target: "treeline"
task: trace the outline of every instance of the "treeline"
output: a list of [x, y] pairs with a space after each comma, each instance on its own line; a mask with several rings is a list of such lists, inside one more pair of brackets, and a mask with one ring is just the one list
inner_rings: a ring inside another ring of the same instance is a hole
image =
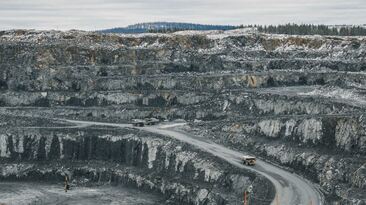
[[102, 30], [98, 32], [107, 33], [144, 33], [148, 32], [153, 33], [166, 33], [185, 30], [227, 30], [239, 28], [237, 26], [225, 25], [211, 25], [197, 24], [189, 23], [167, 22], [154, 22], [152, 23], [141, 23], [132, 25], [125, 27], [121, 27], [103, 30]]
[[148, 28], [147, 33], [171, 33], [179, 31], [189, 30], [190, 29], [174, 28], [162, 28], [160, 29], [149, 29]]
[[188, 23], [170, 22], [155, 22], [151, 23], [141, 23], [132, 25], [125, 27], [112, 28], [112, 29], [101, 30], [98, 32], [107, 33], [169, 33], [178, 31], [189, 30], [229, 30], [241, 28], [256, 28], [260, 32], [275, 34], [303, 35], [323, 35], [346, 36], [366, 36], [366, 27], [358, 26], [349, 26], [345, 25], [335, 26], [322, 25], [304, 24], [296, 24], [274, 25], [265, 26], [261, 25], [242, 25], [238, 26], [226, 25], [209, 25]]
[[302, 25], [295, 24], [288, 24], [284, 25], [279, 25], [275, 26], [271, 25], [267, 26], [255, 25], [250, 25], [247, 27], [256, 27], [260, 33], [261, 32], [273, 34], [278, 34], [301, 35], [324, 35], [347, 36], [366, 36], [366, 29], [365, 27], [357, 26], [331, 26], [323, 25], [301, 24]]

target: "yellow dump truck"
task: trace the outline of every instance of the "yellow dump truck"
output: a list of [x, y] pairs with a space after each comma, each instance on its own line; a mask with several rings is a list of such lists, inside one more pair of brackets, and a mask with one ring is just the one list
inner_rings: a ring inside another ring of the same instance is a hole
[[245, 155], [241, 157], [241, 159], [242, 163], [246, 165], [253, 166], [256, 164], [256, 158], [252, 156]]

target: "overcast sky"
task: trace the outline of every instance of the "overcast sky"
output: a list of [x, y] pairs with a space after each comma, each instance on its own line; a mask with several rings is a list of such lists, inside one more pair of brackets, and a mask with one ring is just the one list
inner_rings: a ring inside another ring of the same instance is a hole
[[94, 30], [103, 28], [118, 27], [141, 22], [167, 21], [182, 22], [188, 22], [210, 24], [231, 24], [235, 25], [246, 24], [282, 24], [290, 22], [299, 23], [330, 24], [366, 24], [366, 0], [0, 0], [0, 30], [18, 28], [53, 29], [63, 30], [72, 29]]

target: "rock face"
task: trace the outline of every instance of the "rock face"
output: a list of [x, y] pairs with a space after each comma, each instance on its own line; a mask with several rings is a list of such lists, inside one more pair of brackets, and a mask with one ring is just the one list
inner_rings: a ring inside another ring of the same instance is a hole
[[[62, 181], [63, 175], [68, 174], [75, 183], [106, 183], [130, 185], [141, 189], [160, 193], [167, 199], [166, 203], [197, 204], [231, 204], [240, 199], [242, 192], [252, 185], [258, 190], [264, 187], [271, 187], [270, 183], [253, 173], [245, 172], [228, 165], [223, 165], [218, 159], [214, 159], [206, 154], [188, 147], [181, 143], [146, 133], [129, 130], [112, 130], [104, 131], [96, 128], [82, 129], [77, 130], [70, 128], [66, 130], [55, 129], [47, 130], [36, 130], [23, 132], [15, 131], [8, 131], [5, 135], [1, 135], [1, 155], [0, 159], [4, 162], [0, 169], [0, 177], [4, 180], [15, 179], [19, 180]], [[269, 194], [265, 196], [263, 204], [267, 204], [273, 196]]]
[[331, 197], [339, 196], [342, 203], [349, 204], [363, 204], [364, 200], [365, 173], [363, 172], [365, 164], [365, 155], [364, 144], [361, 140], [364, 132], [362, 126], [363, 122], [357, 121], [353, 118], [337, 117], [318, 118], [300, 117], [291, 117], [287, 116], [277, 120], [258, 119], [247, 121], [246, 120], [229, 125], [221, 123], [208, 123], [203, 126], [210, 132], [195, 131], [197, 135], [205, 136], [214, 140], [234, 147], [240, 150], [251, 149], [252, 152], [289, 167], [296, 171], [305, 175], [314, 181], [320, 184], [324, 192], [329, 195], [330, 201], [339, 200]]
[[[208, 170], [198, 166], [206, 161], [195, 151], [171, 147], [157, 139], [128, 137], [124, 135], [103, 133], [90, 139], [83, 136], [79, 139], [75, 133], [63, 132], [56, 137], [43, 138], [44, 134], [34, 134], [31, 138], [18, 134], [9, 134], [9, 130], [13, 125], [36, 127], [49, 123], [46, 119], [57, 117], [62, 118], [90, 119], [99, 121], [126, 122], [136, 118], [153, 117], [170, 120], [182, 118], [191, 122], [189, 131], [236, 149], [247, 151], [287, 167], [319, 184], [328, 198], [328, 202], [347, 204], [363, 204], [366, 199], [364, 192], [365, 184], [366, 140], [365, 107], [366, 71], [366, 37], [299, 36], [273, 35], [241, 31], [179, 32], [171, 34], [112, 35], [76, 31], [62, 32], [44, 31], [0, 31], [0, 111], [3, 117], [0, 126], [3, 130], [0, 134], [0, 158], [10, 165], [15, 160], [32, 163], [37, 160], [49, 160], [53, 158], [61, 160], [94, 160], [115, 162], [122, 159], [125, 166], [143, 167], [144, 173], [154, 170], [167, 170], [181, 178], [171, 183], [155, 182], [156, 175], [141, 176], [137, 171], [130, 175], [126, 168], [114, 169], [108, 172], [109, 177], [118, 175], [124, 183], [132, 181], [135, 187], [141, 179], [146, 186], [167, 196], [171, 193], [182, 193], [183, 189], [190, 193], [173, 199], [195, 204], [204, 204], [205, 196], [210, 195], [210, 203], [228, 203], [234, 198], [230, 193], [243, 185], [230, 183], [224, 187], [219, 186], [210, 192], [207, 186], [220, 183], [221, 178], [252, 182], [251, 177], [225, 173], [226, 167], [207, 164]], [[98, 151], [87, 147], [95, 143], [109, 145], [134, 143], [139, 148], [128, 155]], [[89, 175], [96, 176], [102, 172], [86, 164], [86, 168], [70, 169], [75, 176]], [[187, 175], [195, 180], [193, 184], [184, 184]], [[31, 123], [24, 119], [39, 119]], [[95, 177], [90, 177], [91, 181], [97, 181]], [[65, 148], [74, 147], [72, 151]]]

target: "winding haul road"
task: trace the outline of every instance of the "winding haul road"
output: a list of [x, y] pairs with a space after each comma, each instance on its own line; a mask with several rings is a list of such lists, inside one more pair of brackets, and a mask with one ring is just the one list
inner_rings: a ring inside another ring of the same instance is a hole
[[[153, 133], [159, 134], [173, 138], [200, 148], [200, 149], [220, 158], [237, 167], [254, 171], [270, 180], [274, 186], [276, 191], [276, 196], [271, 204], [276, 205], [324, 205], [324, 198], [319, 189], [307, 180], [293, 173], [287, 171], [262, 160], [257, 160], [256, 166], [251, 167], [242, 165], [239, 157], [245, 154], [230, 149], [202, 138], [197, 137], [183, 131], [173, 129], [186, 123], [174, 123], [174, 124], [140, 127], [133, 127], [134, 128]], [[63, 121], [76, 124], [78, 126], [89, 126], [93, 125], [117, 127], [128, 127], [132, 128], [131, 124], [106, 123], [100, 122], [69, 120], [63, 120]]]

